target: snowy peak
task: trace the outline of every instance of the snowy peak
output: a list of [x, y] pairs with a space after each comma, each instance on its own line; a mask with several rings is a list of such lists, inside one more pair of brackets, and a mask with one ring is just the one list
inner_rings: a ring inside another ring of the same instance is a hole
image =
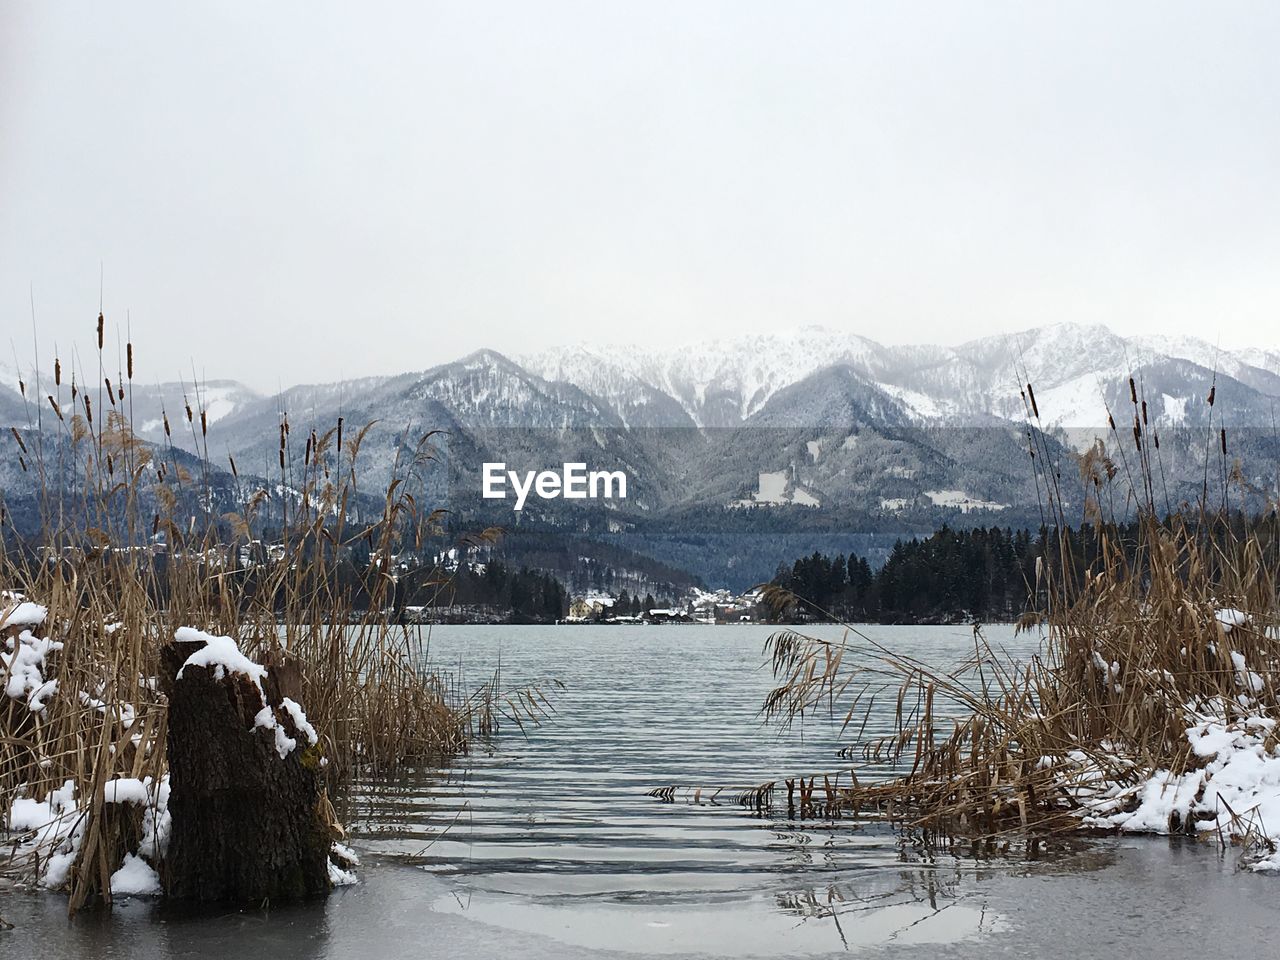
[[481, 350], [455, 362], [427, 371], [402, 397], [411, 404], [439, 404], [468, 422], [489, 427], [521, 427], [559, 429], [590, 426], [622, 426], [620, 419], [605, 405], [576, 385], [563, 381], [548, 381], [493, 350]]
[[701, 428], [729, 427], [744, 423], [784, 391], [823, 370], [842, 365], [867, 380], [916, 424], [978, 425], [1000, 420], [1022, 421], [1026, 415], [1025, 386], [1032, 383], [1044, 423], [1070, 427], [1102, 427], [1130, 376], [1159, 371], [1160, 396], [1170, 396], [1170, 409], [1192, 411], [1205, 373], [1218, 372], [1243, 411], [1255, 409], [1259, 395], [1280, 398], [1280, 352], [1221, 350], [1197, 338], [1122, 338], [1100, 324], [1061, 323], [972, 340], [954, 347], [927, 345], [886, 346], [859, 335], [814, 327], [656, 348], [577, 346], [522, 358], [521, 364], [548, 380], [573, 384], [608, 404], [626, 425], [678, 424], [677, 407], [689, 422]]
[[912, 424], [914, 418], [901, 402], [847, 364], [837, 364], [818, 371], [772, 396], [765, 406], [746, 421], [748, 427], [813, 427], [821, 429], [845, 429], [869, 427], [886, 428], [902, 428]]
[[884, 353], [884, 348], [866, 338], [810, 327], [791, 333], [754, 335], [651, 349], [636, 346], [606, 347], [580, 345], [528, 356], [521, 362], [547, 379], [572, 382], [597, 395], [634, 401], [644, 393], [643, 405], [652, 406], [661, 395], [675, 401], [691, 422], [700, 427], [735, 426], [762, 408], [776, 393], [827, 366], [842, 363], [869, 370]]

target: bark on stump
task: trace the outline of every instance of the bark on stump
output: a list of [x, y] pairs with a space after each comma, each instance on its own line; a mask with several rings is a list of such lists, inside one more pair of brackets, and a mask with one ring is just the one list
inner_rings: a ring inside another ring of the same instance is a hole
[[278, 691], [266, 684], [276, 720], [299, 745], [283, 760], [276, 751], [274, 730], [255, 727], [255, 718], [263, 705], [262, 694], [250, 678], [229, 671], [219, 680], [212, 668], [189, 666], [176, 676], [188, 656], [202, 645], [174, 642], [164, 652], [169, 701], [167, 747], [170, 778], [169, 810], [173, 820], [167, 856], [166, 894], [172, 898], [205, 901], [251, 901], [296, 899], [330, 890], [328, 867], [332, 837], [331, 826], [321, 813], [323, 792], [316, 765], [318, 757], [278, 705]]

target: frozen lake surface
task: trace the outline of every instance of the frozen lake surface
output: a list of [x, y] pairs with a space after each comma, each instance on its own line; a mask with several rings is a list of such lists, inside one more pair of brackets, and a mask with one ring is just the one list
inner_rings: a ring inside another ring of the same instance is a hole
[[[0, 911], [17, 929], [0, 934], [0, 956], [191, 957], [471, 957], [820, 956], [852, 953], [937, 957], [1158, 955], [1164, 958], [1262, 955], [1276, 917], [1280, 879], [1235, 871], [1234, 854], [1186, 840], [1130, 838], [1082, 842], [1037, 859], [921, 850], [878, 824], [787, 819], [784, 809], [764, 818], [732, 802], [735, 790], [789, 775], [840, 771], [838, 724], [823, 717], [789, 733], [761, 726], [757, 712], [772, 681], [761, 652], [770, 628], [744, 627], [435, 627], [430, 656], [441, 664], [462, 660], [471, 679], [481, 680], [500, 661], [507, 686], [548, 676], [564, 681], [553, 718], [523, 736], [509, 724], [493, 751], [466, 758], [449, 771], [424, 771], [372, 799], [356, 799], [351, 814], [355, 844], [365, 858], [361, 884], [316, 903], [259, 911], [180, 912], [137, 901], [67, 924], [59, 896], [10, 893]], [[969, 628], [873, 627], [869, 633], [890, 648], [942, 666], [958, 663], [973, 647]], [[997, 626], [987, 636], [1019, 657], [1033, 653], [1037, 641]], [[887, 698], [868, 727], [888, 731], [894, 704]], [[681, 786], [676, 803], [662, 803], [649, 789]]]

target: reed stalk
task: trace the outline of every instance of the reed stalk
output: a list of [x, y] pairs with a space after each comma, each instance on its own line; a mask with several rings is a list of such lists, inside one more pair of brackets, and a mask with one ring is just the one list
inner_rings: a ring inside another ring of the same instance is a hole
[[[97, 382], [91, 391], [75, 365], [55, 360], [52, 379], [22, 384], [30, 418], [10, 431], [21, 467], [38, 490], [41, 531], [34, 537], [20, 533], [0, 493], [0, 623], [22, 597], [47, 608], [46, 623], [33, 632], [61, 644], [40, 667], [45, 692], [34, 700], [10, 667], [0, 671], [0, 767], [0, 816], [18, 796], [41, 800], [70, 783], [88, 824], [68, 884], [72, 907], [110, 895], [105, 869], [121, 839], [103, 813], [103, 786], [116, 777], [161, 779], [165, 773], [166, 700], [160, 682], [160, 649], [184, 626], [234, 638], [246, 655], [298, 681], [309, 720], [316, 730], [329, 790], [339, 793], [356, 773], [375, 777], [400, 767], [436, 764], [495, 734], [502, 720], [535, 721], [548, 706], [539, 689], [501, 690], [498, 676], [475, 691], [462, 690], [460, 679], [428, 667], [426, 640], [418, 628], [401, 624], [396, 556], [437, 533], [442, 513], [423, 510], [414, 498], [415, 477], [433, 453], [430, 433], [402, 448], [387, 488], [374, 496], [360, 489], [361, 446], [369, 427], [353, 429], [340, 419], [324, 432], [294, 432], [286, 411], [279, 416], [277, 474], [245, 477], [229, 457], [229, 472], [213, 470], [208, 453], [208, 416], [194, 387], [182, 411], [163, 415], [164, 444], [146, 443], [133, 429], [134, 344], [127, 344], [127, 368], [108, 375], [99, 316]], [[0, 863], [0, 873], [28, 881], [38, 874], [43, 850]], [[175, 427], [187, 430], [200, 457], [185, 452], [172, 440]], [[10, 654], [22, 643], [17, 626], [1, 631]]]

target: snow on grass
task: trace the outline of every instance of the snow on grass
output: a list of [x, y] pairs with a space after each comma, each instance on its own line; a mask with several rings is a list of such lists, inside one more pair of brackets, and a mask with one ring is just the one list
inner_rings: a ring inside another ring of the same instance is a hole
[[107, 782], [104, 786], [104, 803], [145, 805], [149, 802], [151, 777], [143, 779], [131, 778], [117, 778]]
[[126, 896], [156, 896], [162, 892], [159, 876], [153, 868], [142, 858], [130, 853], [125, 855], [124, 860], [120, 868], [111, 875], [109, 882], [113, 897]]
[[1245, 657], [1240, 652], [1230, 651], [1230, 657], [1234, 667], [1237, 685], [1247, 693], [1261, 693], [1265, 687], [1265, 683], [1261, 675], [1248, 669]]
[[42, 802], [28, 797], [19, 797], [13, 800], [4, 822], [5, 831], [21, 835], [11, 843], [10, 860], [29, 855], [40, 855], [44, 857], [39, 877], [40, 884], [51, 889], [59, 888], [65, 883], [78, 854], [83, 837], [85, 819], [76, 800], [74, 781], [66, 780], [62, 787], [50, 792]]
[[76, 812], [74, 782], [68, 779], [61, 788], [50, 792], [43, 802], [21, 797], [14, 800], [5, 823], [5, 828], [10, 832], [24, 832], [44, 829], [62, 819], [66, 814]]
[[1205, 765], [1178, 775], [1162, 768], [1128, 786], [1104, 781], [1100, 774], [1089, 775], [1088, 764], [1083, 762], [1072, 779], [1074, 792], [1084, 803], [1082, 814], [1084, 825], [1115, 828], [1123, 832], [1165, 834], [1191, 832], [1201, 835], [1215, 835], [1243, 842], [1255, 851], [1246, 861], [1253, 870], [1280, 870], [1280, 758], [1280, 745], [1267, 746], [1277, 721], [1259, 715], [1228, 722], [1219, 717], [1199, 715], [1186, 732], [1191, 751]]
[[151, 793], [144, 812], [142, 839], [139, 846], [139, 853], [153, 863], [159, 863], [167, 853], [172, 827], [172, 816], [169, 811], [170, 779], [166, 773]]
[[36, 627], [44, 623], [48, 612], [46, 606], [27, 601], [20, 601], [0, 617], [0, 629], [12, 627]]
[[1216, 610], [1215, 619], [1225, 633], [1230, 633], [1233, 629], [1246, 626], [1250, 622], [1247, 614], [1237, 609], [1229, 608]]
[[33, 713], [41, 713], [45, 708], [47, 699], [57, 692], [57, 681], [45, 681], [43, 674], [48, 656], [63, 649], [63, 643], [46, 638], [38, 638], [29, 630], [22, 630], [17, 639], [10, 638], [5, 641], [5, 646], [9, 652], [0, 652], [0, 664], [7, 679], [4, 687], [5, 695], [10, 699], [24, 702]]
[[[85, 803], [77, 797], [74, 782], [69, 780], [41, 801], [26, 796], [15, 799], [2, 826], [13, 836], [11, 860], [29, 856], [42, 860], [37, 880], [41, 886], [51, 890], [61, 889], [67, 882], [83, 841], [87, 820]], [[168, 775], [155, 784], [150, 779], [116, 778], [104, 784], [103, 801], [109, 804], [133, 804], [143, 807], [142, 837], [137, 850], [128, 852], [121, 867], [111, 878], [112, 893], [119, 895], [159, 894], [161, 887], [152, 865], [160, 863], [167, 851], [172, 822], [168, 807], [170, 791]]]

